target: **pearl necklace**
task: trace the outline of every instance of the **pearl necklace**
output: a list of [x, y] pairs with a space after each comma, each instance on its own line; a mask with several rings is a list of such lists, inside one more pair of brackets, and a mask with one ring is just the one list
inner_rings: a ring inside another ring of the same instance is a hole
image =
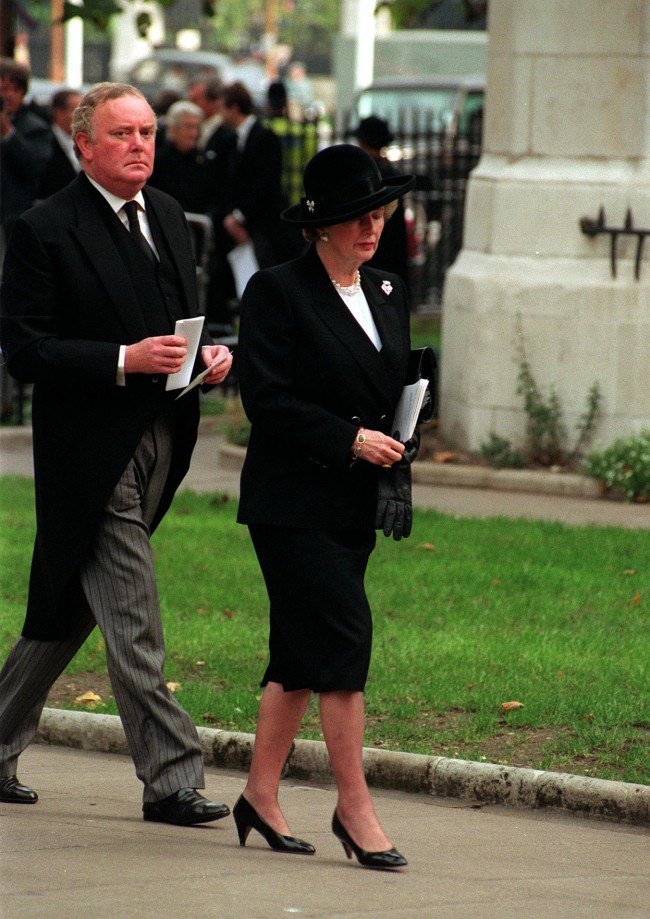
[[330, 276], [330, 280], [338, 292], [344, 296], [349, 297], [353, 297], [359, 292], [361, 280], [359, 271], [357, 269], [355, 280], [350, 286], [345, 286], [338, 283], [335, 279]]

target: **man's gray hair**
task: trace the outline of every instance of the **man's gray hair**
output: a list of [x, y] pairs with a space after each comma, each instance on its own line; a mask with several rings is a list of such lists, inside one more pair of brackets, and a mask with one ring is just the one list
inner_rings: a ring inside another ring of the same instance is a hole
[[[145, 96], [135, 87], [129, 84], [108, 82], [102, 82], [95, 85], [83, 95], [79, 104], [74, 111], [71, 128], [73, 139], [79, 133], [85, 133], [91, 141], [95, 141], [95, 131], [94, 118], [97, 108], [108, 101], [128, 96], [133, 96], [147, 101]], [[75, 141], [74, 149], [76, 157], [81, 159], [81, 153]], [[156, 124], [156, 117], [152, 110], [152, 118]]]

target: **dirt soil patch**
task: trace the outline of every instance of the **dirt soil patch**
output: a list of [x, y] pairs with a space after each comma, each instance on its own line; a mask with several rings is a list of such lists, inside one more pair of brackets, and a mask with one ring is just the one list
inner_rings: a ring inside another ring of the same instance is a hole
[[[570, 729], [556, 726], [545, 728], [514, 728], [504, 723], [489, 737], [481, 741], [463, 744], [456, 741], [435, 742], [428, 754], [452, 758], [476, 760], [484, 762], [527, 768], [539, 769], [542, 762], [548, 762], [549, 757], [570, 735]], [[95, 706], [91, 703], [76, 700], [89, 692], [96, 694], [103, 705], [114, 698], [108, 675], [89, 672], [72, 675], [64, 674], [52, 687], [46, 705], [51, 708], [69, 708], [81, 711], [92, 711]], [[587, 775], [596, 773], [599, 762], [598, 754], [588, 755], [575, 755], [571, 760], [563, 756], [561, 763], [549, 765], [545, 768], [560, 772]], [[434, 732], [447, 733], [446, 729], [457, 723], [460, 713], [455, 711], [436, 716], [431, 726]], [[227, 729], [226, 725], [219, 725], [207, 712], [203, 720], [215, 727]], [[393, 748], [389, 740], [384, 744], [377, 744], [378, 748]]]

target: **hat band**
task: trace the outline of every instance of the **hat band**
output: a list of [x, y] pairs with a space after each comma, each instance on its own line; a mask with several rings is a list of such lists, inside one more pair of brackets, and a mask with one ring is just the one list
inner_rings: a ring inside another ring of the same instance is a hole
[[305, 196], [301, 200], [303, 210], [314, 216], [331, 213], [332, 209], [342, 205], [346, 206], [370, 196], [381, 190], [382, 186], [381, 176], [374, 177], [369, 176], [356, 181], [353, 185], [347, 186], [342, 189], [337, 189], [322, 195]]

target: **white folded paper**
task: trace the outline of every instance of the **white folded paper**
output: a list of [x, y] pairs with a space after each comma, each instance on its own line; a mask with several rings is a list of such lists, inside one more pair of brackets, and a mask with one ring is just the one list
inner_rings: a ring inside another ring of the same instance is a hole
[[241, 299], [247, 283], [251, 276], [257, 271], [259, 267], [252, 242], [248, 242], [239, 244], [228, 253], [227, 257], [231, 267], [235, 283], [237, 297]]
[[192, 318], [179, 320], [175, 324], [174, 334], [183, 337], [187, 340], [187, 353], [183, 365], [179, 371], [168, 376], [165, 390], [172, 390], [184, 388], [190, 381], [200, 342], [205, 317], [200, 316]]
[[429, 383], [427, 379], [420, 379], [415, 383], [405, 386], [397, 406], [391, 430], [394, 437], [404, 443], [408, 441], [414, 433], [417, 421]]
[[182, 391], [176, 398], [177, 400], [197, 386], [200, 385], [212, 370], [223, 362], [227, 357], [233, 353], [231, 350], [227, 354], [223, 355], [217, 360], [196, 376]]

